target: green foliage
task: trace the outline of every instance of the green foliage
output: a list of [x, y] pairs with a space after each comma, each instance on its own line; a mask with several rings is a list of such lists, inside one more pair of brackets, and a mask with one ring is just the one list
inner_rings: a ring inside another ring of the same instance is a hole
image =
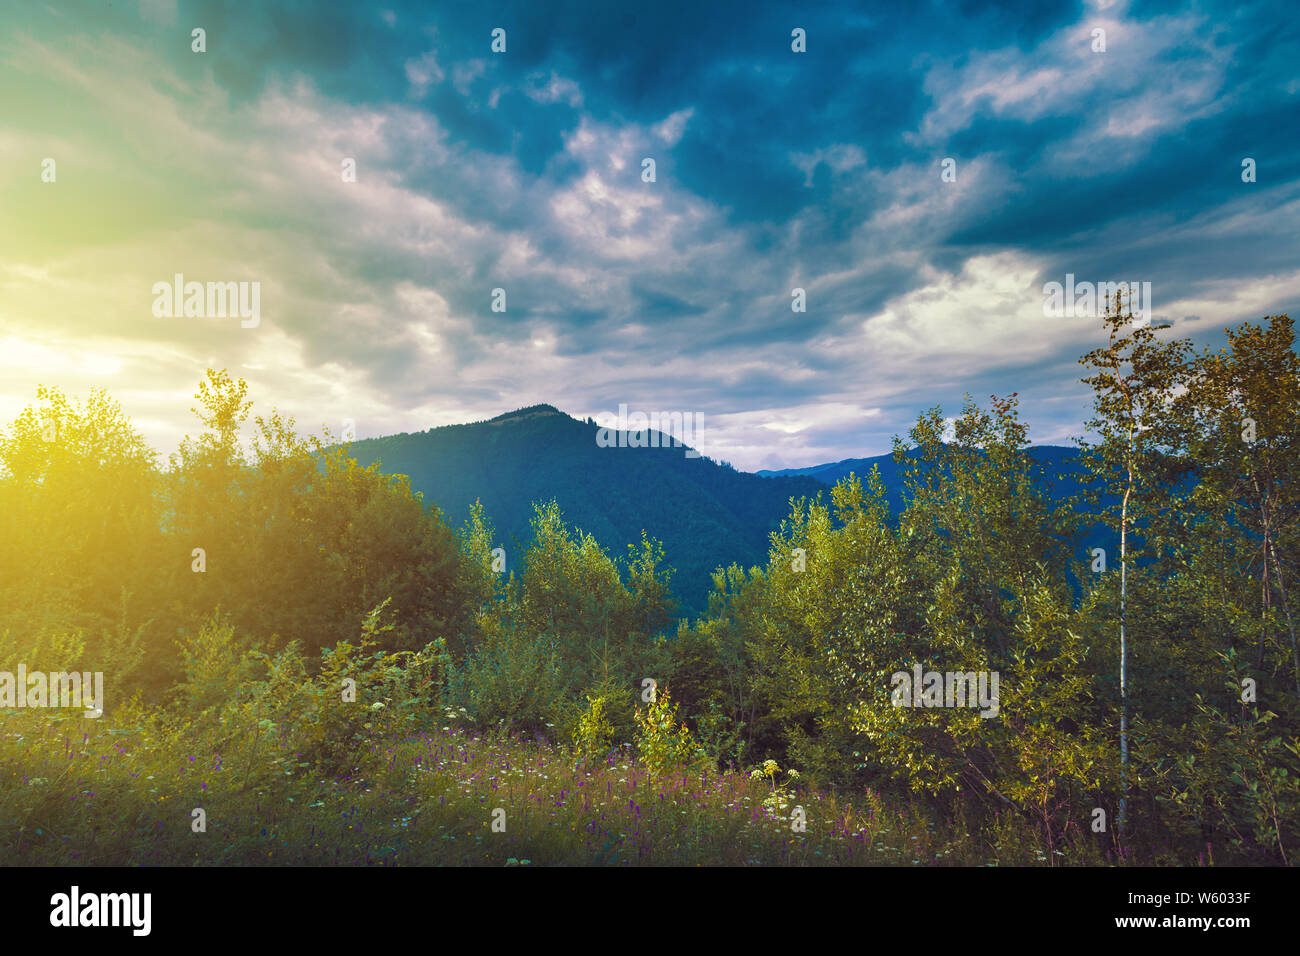
[[1170, 731], [1156, 727], [1139, 752], [1142, 765], [1148, 768], [1144, 784], [1167, 815], [1171, 829], [1182, 841], [1203, 846], [1211, 857], [1217, 853], [1221, 859], [1243, 858], [1251, 862], [1269, 862], [1274, 855], [1289, 865], [1300, 842], [1300, 744], [1294, 732], [1281, 728], [1278, 713], [1240, 702], [1243, 673], [1241, 657], [1235, 651], [1220, 654], [1227, 704], [1214, 703], [1198, 694], [1194, 704], [1200, 718], [1173, 731], [1177, 749], [1169, 750]]
[[579, 718], [573, 740], [575, 750], [580, 759], [589, 762], [605, 756], [611, 749], [615, 739], [616, 731], [608, 716], [609, 702], [604, 696], [588, 697], [588, 708]]
[[483, 568], [490, 568], [491, 530], [477, 509], [467, 527], [464, 547], [480, 609], [465, 635], [466, 654], [452, 681], [451, 697], [487, 728], [572, 741], [587, 697], [603, 697], [611, 706], [616, 740], [629, 740], [631, 692], [636, 674], [658, 673], [663, 652], [653, 639], [668, 618], [667, 572], [657, 566], [662, 554], [656, 542], [643, 538], [640, 549], [632, 549], [625, 584], [622, 569], [591, 536], [569, 528], [554, 501], [534, 507], [533, 540], [523, 555], [523, 574], [500, 581], [500, 574], [485, 578]]
[[[879, 472], [844, 477], [828, 496], [798, 498], [769, 537], [765, 567], [717, 566], [705, 614], [677, 624], [663, 545], [643, 532], [620, 554], [567, 522], [557, 499], [531, 502], [528, 543], [508, 546], [507, 572], [496, 566], [497, 531], [477, 501], [458, 535], [404, 477], [358, 461], [347, 447], [301, 438], [278, 412], [252, 418], [246, 384], [213, 370], [196, 395], [201, 435], [184, 440], [166, 472], [113, 402], [96, 392], [82, 405], [49, 388], [0, 437], [0, 669], [105, 671], [108, 713], [97, 721], [64, 711], [0, 712], [0, 855], [20, 861], [137, 864], [208, 862], [664, 862], [1125, 863], [1292, 863], [1300, 837], [1300, 657], [1292, 602], [1300, 556], [1300, 362], [1287, 316], [1228, 331], [1226, 348], [1201, 353], [1132, 322], [1120, 303], [1105, 318], [1106, 344], [1085, 357], [1095, 398], [1085, 490], [1065, 498], [1030, 453], [1015, 395], [922, 414], [894, 451], [903, 487], [892, 499]], [[896, 707], [893, 675], [921, 670], [1000, 676], [996, 714], [968, 706]], [[1099, 525], [1113, 528], [1123, 544], [1104, 572], [1092, 567], [1083, 544]], [[509, 810], [512, 837], [489, 849], [479, 844], [485, 800]], [[223, 836], [194, 849], [184, 814], [207, 805]], [[810, 805], [808, 833], [791, 840], [788, 810]], [[1093, 832], [1097, 809], [1113, 820], [1122, 799], [1126, 822]], [[637, 701], [645, 677], [661, 688], [648, 708]]]
[[350, 450], [361, 464], [381, 463], [385, 471], [410, 474], [414, 490], [440, 506], [454, 526], [467, 520], [476, 501], [495, 524], [499, 543], [508, 549], [512, 571], [523, 567], [516, 550], [531, 541], [535, 503], [554, 501], [565, 516], [604, 545], [612, 556], [623, 556], [625, 544], [638, 549], [643, 529], [652, 529], [661, 540], [665, 561], [677, 570], [672, 581], [683, 610], [693, 616], [705, 611], [711, 571], [734, 562], [746, 567], [764, 560], [768, 533], [780, 520], [792, 495], [816, 495], [823, 486], [807, 476], [765, 477], [741, 472], [703, 457], [687, 457], [682, 447], [602, 448], [596, 444], [597, 424], [576, 420], [546, 405], [516, 410], [486, 421], [357, 441]]
[[710, 767], [711, 761], [687, 728], [677, 722], [677, 706], [673, 704], [667, 691], [660, 691], [646, 709], [637, 708], [635, 717], [637, 729], [636, 746], [640, 761], [652, 778], [679, 772], [690, 773], [701, 772]]
[[520, 732], [532, 735], [544, 734], [552, 726], [567, 689], [556, 666], [553, 643], [546, 635], [530, 635], [495, 622], [483, 622], [472, 651], [452, 676], [449, 700], [466, 708], [480, 726], [496, 729], [504, 733]]

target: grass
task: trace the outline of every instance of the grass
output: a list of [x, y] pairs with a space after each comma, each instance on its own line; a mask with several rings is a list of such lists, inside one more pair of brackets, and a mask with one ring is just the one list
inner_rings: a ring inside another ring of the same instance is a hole
[[[868, 790], [853, 804], [832, 793], [806, 788], [791, 791], [785, 810], [768, 810], [769, 782], [736, 772], [651, 775], [625, 747], [590, 765], [544, 743], [486, 737], [454, 725], [405, 734], [384, 726], [343, 756], [343, 765], [303, 755], [288, 730], [263, 721], [233, 728], [225, 722], [168, 723], [165, 717], [128, 708], [98, 720], [29, 711], [0, 711], [0, 862], [9, 865], [606, 865], [902, 865], [1047, 863], [1040, 850], [1017, 849], [1000, 859], [958, 831], [943, 839], [932, 824], [903, 809], [891, 809]], [[789, 815], [797, 804], [806, 812], [806, 831], [795, 833]], [[204, 827], [197, 833], [194, 810], [202, 809]]]

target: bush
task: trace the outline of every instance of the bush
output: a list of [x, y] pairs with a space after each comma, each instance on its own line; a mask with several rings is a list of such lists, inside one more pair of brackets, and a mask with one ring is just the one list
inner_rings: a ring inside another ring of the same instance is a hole
[[644, 710], [638, 708], [635, 714], [637, 729], [636, 743], [640, 759], [652, 778], [675, 772], [698, 772], [712, 768], [712, 762], [701, 746], [697, 743], [686, 726], [679, 724], [676, 717], [677, 706], [672, 703], [669, 695], [665, 690]]
[[615, 728], [609, 720], [608, 711], [609, 701], [603, 696], [592, 697], [588, 696], [588, 709], [579, 717], [573, 741], [576, 752], [582, 761], [593, 761], [606, 755], [612, 748], [615, 736]]

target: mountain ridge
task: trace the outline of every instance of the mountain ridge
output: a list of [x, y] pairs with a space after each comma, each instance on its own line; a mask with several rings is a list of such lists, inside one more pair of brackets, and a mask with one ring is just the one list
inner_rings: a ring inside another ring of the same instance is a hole
[[[891, 453], [798, 468], [745, 472], [706, 456], [688, 457], [686, 446], [672, 447], [664, 433], [658, 447], [601, 447], [596, 440], [599, 428], [592, 419], [580, 419], [542, 402], [502, 413], [489, 419], [359, 440], [351, 445], [351, 454], [363, 465], [379, 463], [385, 471], [407, 475], [413, 489], [439, 508], [453, 528], [463, 525], [475, 500], [481, 502], [498, 544], [507, 548], [507, 570], [515, 570], [529, 541], [533, 503], [555, 500], [570, 525], [592, 535], [612, 557], [619, 557], [645, 533], [663, 543], [665, 562], [676, 570], [672, 584], [684, 614], [704, 611], [714, 569], [736, 563], [745, 568], [767, 564], [769, 536], [789, 514], [791, 499], [818, 497], [850, 472], [865, 479], [874, 466], [879, 469], [889, 505], [896, 514], [903, 506], [902, 464]], [[1058, 497], [1078, 490], [1076, 448], [1031, 445], [1028, 453], [1044, 467], [1044, 478]]]
[[685, 612], [703, 611], [714, 568], [736, 563], [746, 567], [766, 564], [769, 535], [789, 513], [790, 499], [820, 495], [825, 486], [803, 476], [761, 477], [704, 456], [688, 457], [689, 448], [662, 440], [659, 447], [600, 447], [596, 440], [598, 427], [592, 419], [578, 419], [548, 404], [537, 404], [507, 412], [487, 420], [354, 441], [350, 453], [363, 465], [379, 463], [385, 471], [407, 475], [413, 489], [439, 508], [453, 527], [463, 525], [475, 500], [481, 501], [499, 544], [507, 548], [507, 570], [514, 570], [531, 537], [529, 526], [534, 502], [555, 500], [571, 525], [593, 535], [611, 556], [623, 556], [625, 546], [638, 543], [642, 531], [663, 543], [665, 562], [677, 570], [672, 584]]

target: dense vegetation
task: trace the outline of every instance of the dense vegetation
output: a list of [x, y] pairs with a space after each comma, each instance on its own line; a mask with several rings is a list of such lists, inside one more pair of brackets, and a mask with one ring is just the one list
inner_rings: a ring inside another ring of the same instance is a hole
[[[939, 408], [925, 412], [895, 449], [904, 490], [895, 507], [878, 473], [841, 479], [826, 500], [800, 496], [770, 540], [766, 566], [718, 568], [705, 613], [680, 620], [661, 543], [642, 534], [617, 555], [568, 523], [555, 501], [532, 502], [528, 545], [503, 571], [489, 511], [476, 506], [456, 530], [401, 477], [358, 463], [345, 446], [301, 438], [278, 413], [253, 418], [251, 446], [240, 445], [251, 411], [244, 383], [210, 371], [194, 409], [203, 428], [163, 468], [114, 403], [98, 392], [81, 405], [50, 388], [0, 436], [0, 670], [105, 672], [105, 716], [11, 707], [0, 711], [0, 860], [31, 863], [430, 862], [497, 863], [1291, 863], [1300, 839], [1300, 659], [1291, 604], [1297, 567], [1300, 369], [1287, 316], [1230, 331], [1225, 349], [1200, 352], [1133, 323], [1116, 302], [1106, 320], [1107, 344], [1082, 359], [1096, 399], [1077, 490], [1063, 498], [1031, 451], [1014, 395], [966, 405], [950, 428]], [[999, 673], [1000, 710], [894, 707], [891, 675], [913, 669]], [[1119, 543], [1101, 554], [1083, 548], [1098, 523]]]
[[821, 489], [815, 480], [799, 477], [766, 480], [704, 457], [688, 457], [683, 447], [669, 447], [666, 435], [660, 447], [598, 447], [596, 421], [575, 419], [545, 404], [504, 414], [488, 421], [355, 441], [347, 452], [363, 465], [379, 464], [383, 471], [408, 475], [413, 490], [440, 507], [450, 524], [461, 525], [477, 503], [490, 516], [510, 570], [530, 541], [534, 502], [554, 501], [568, 521], [610, 546], [638, 540], [644, 529], [660, 542], [667, 562], [676, 570], [673, 583], [680, 611], [698, 615], [707, 605], [711, 570], [734, 562], [746, 567], [765, 561], [769, 535], [788, 512], [790, 498], [816, 495]]

